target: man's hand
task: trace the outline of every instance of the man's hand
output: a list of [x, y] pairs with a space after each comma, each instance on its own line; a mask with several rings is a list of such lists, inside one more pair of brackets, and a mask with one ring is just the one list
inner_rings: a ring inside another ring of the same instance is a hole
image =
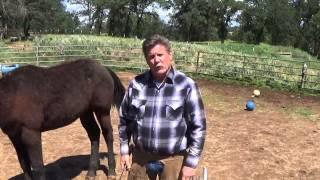
[[182, 172], [182, 180], [189, 180], [194, 176], [196, 175], [196, 169], [190, 167], [184, 166], [183, 165]]
[[130, 157], [129, 155], [122, 155], [120, 161], [122, 171], [123, 170], [129, 170], [131, 168]]

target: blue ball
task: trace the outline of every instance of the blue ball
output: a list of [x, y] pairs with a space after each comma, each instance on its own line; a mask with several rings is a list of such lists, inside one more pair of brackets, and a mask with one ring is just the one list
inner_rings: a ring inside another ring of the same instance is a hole
[[256, 106], [253, 100], [248, 100], [246, 106], [246, 110], [247, 110], [251, 111], [255, 109]]

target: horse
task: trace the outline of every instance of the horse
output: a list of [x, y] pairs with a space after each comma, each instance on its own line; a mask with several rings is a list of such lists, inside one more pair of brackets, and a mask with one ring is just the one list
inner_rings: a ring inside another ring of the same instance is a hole
[[[97, 61], [89, 59], [79, 59], [66, 62], [47, 68], [30, 65], [23, 66], [14, 70], [0, 80], [0, 127], [4, 133], [8, 136], [16, 151], [20, 165], [24, 173], [24, 178], [28, 180], [38, 179], [42, 180], [46, 180], [42, 151], [41, 133], [45, 131], [52, 130], [68, 125], [78, 119], [80, 119], [82, 125], [86, 131], [91, 143], [91, 151], [86, 179], [94, 179], [99, 165], [99, 143], [100, 133], [102, 132], [108, 148], [108, 176], [115, 177], [115, 160], [113, 148], [113, 133], [110, 116], [110, 110], [114, 105], [119, 110], [121, 102], [125, 93], [125, 89], [118, 76], [111, 70], [103, 66]], [[95, 119], [94, 115], [96, 115], [97, 121]]]

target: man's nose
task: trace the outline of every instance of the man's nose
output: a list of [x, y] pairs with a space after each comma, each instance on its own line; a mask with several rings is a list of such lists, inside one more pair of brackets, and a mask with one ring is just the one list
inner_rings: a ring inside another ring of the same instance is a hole
[[155, 62], [157, 63], [161, 61], [161, 58], [159, 56], [155, 56]]

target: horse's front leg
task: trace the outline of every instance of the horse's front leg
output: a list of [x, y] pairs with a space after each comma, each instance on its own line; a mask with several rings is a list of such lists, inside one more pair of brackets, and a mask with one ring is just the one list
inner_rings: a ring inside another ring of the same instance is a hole
[[100, 130], [95, 120], [92, 112], [85, 112], [80, 118], [82, 126], [84, 127], [89, 137], [91, 144], [91, 152], [89, 166], [87, 175], [86, 179], [95, 179], [96, 173], [97, 168], [98, 170], [99, 162], [99, 146]]
[[24, 179], [27, 180], [32, 180], [32, 174], [31, 170], [30, 159], [28, 154], [26, 148], [22, 142], [21, 138], [20, 133], [18, 135], [14, 136], [9, 136], [9, 138], [11, 141], [16, 151], [20, 165], [24, 173]]
[[46, 179], [45, 174], [45, 170], [43, 160], [42, 149], [41, 136], [41, 132], [39, 131], [27, 128], [23, 128], [22, 131], [21, 136], [22, 142], [26, 151], [29, 156], [32, 172], [32, 179], [35, 180], [44, 180]]

